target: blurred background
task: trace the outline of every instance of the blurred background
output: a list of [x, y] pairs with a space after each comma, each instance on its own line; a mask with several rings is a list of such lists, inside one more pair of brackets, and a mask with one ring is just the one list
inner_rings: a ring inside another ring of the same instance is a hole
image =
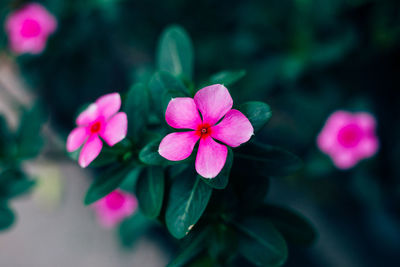
[[[0, 235], [0, 266], [165, 266], [172, 254], [156, 234], [141, 238], [132, 250], [121, 249], [112, 231], [103, 230], [95, 223], [92, 210], [81, 203], [90, 180], [90, 172], [81, 170], [60, 153], [67, 135], [74, 125], [74, 119], [81, 106], [108, 92], [126, 92], [133, 82], [148, 79], [154, 70], [155, 53], [158, 38], [163, 29], [170, 24], [181, 24], [193, 39], [195, 50], [194, 78], [198, 86], [211, 75], [223, 69], [246, 69], [247, 75], [230, 89], [236, 103], [252, 100], [263, 101], [271, 105], [273, 116], [268, 125], [256, 138], [261, 141], [282, 147], [300, 156], [305, 166], [301, 172], [291, 177], [273, 179], [267, 201], [288, 205], [301, 212], [313, 222], [319, 234], [317, 242], [310, 248], [290, 247], [287, 266], [397, 266], [400, 244], [400, 116], [399, 108], [400, 64], [400, 2], [396, 0], [318, 0], [198, 1], [168, 0], [162, 1], [96, 0], [40, 1], [58, 20], [58, 30], [49, 37], [46, 49], [39, 55], [16, 55], [9, 49], [7, 36], [3, 28], [0, 35], [0, 112], [8, 118], [9, 125], [17, 125], [19, 105], [28, 106], [35, 99], [40, 101], [48, 111], [49, 121], [43, 131], [48, 140], [46, 154], [25, 167], [40, 180], [32, 195], [11, 203], [17, 210], [18, 220], [12, 229]], [[380, 149], [374, 157], [363, 161], [350, 170], [343, 171], [336, 169], [329, 158], [317, 149], [316, 138], [328, 116], [337, 109], [369, 112], [377, 118]], [[28, 1], [2, 0], [0, 6], [0, 24], [4, 22], [9, 13]]]

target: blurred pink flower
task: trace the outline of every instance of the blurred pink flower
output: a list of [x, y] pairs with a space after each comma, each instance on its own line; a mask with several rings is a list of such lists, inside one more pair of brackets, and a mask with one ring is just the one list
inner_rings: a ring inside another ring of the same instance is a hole
[[125, 218], [132, 215], [137, 209], [138, 205], [137, 200], [135, 196], [117, 189], [109, 194], [103, 198], [99, 200], [92, 205], [96, 213], [98, 219], [101, 225], [105, 228], [111, 228], [118, 224]]
[[213, 178], [217, 176], [225, 164], [228, 151], [226, 146], [219, 143], [214, 140], [215, 139], [220, 141], [231, 147], [236, 147], [250, 139], [254, 131], [250, 121], [238, 110], [232, 109], [233, 101], [227, 89], [223, 85], [215, 84], [204, 88], [198, 91], [193, 99], [188, 97], [180, 97], [172, 99], [169, 103], [165, 115], [167, 123], [172, 127], [178, 129], [190, 129], [194, 131], [181, 132], [177, 132], [169, 134], [161, 141], [159, 148], [159, 154], [165, 158], [172, 161], [179, 161], [185, 159], [190, 156], [196, 143], [200, 138], [200, 141], [195, 164], [196, 170], [200, 175], [206, 178]]
[[352, 167], [357, 164], [360, 160], [373, 156], [377, 152], [379, 145], [378, 139], [375, 133], [376, 123], [375, 118], [370, 114], [365, 112], [353, 113], [342, 111], [336, 111], [328, 118], [322, 130], [317, 139], [317, 144], [321, 151], [329, 155], [338, 169], [347, 169]]
[[25, 5], [21, 8], [11, 13], [7, 18], [5, 24], [5, 29], [8, 35], [11, 50], [18, 54], [28, 53], [35, 54], [41, 53], [45, 48], [48, 36], [56, 30], [57, 26], [57, 19], [51, 14], [41, 5], [37, 3], [30, 3]]
[[121, 99], [119, 93], [111, 93], [101, 97], [94, 103], [90, 105], [80, 114], [76, 120], [77, 127], [69, 134], [67, 141], [67, 151], [72, 152], [80, 148], [84, 144], [79, 157], [79, 163], [82, 168], [86, 167], [98, 156], [101, 151], [103, 144], [100, 137], [110, 146], [112, 146], [124, 139], [127, 133], [127, 115], [123, 112], [118, 112], [121, 106]]

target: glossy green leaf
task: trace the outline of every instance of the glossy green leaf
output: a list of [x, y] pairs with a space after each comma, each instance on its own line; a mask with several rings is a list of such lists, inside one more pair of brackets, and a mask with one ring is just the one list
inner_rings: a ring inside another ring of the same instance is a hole
[[14, 222], [15, 220], [15, 216], [11, 209], [4, 203], [0, 203], [0, 231], [5, 230], [11, 226]]
[[175, 25], [173, 25], [164, 30], [161, 36], [158, 46], [157, 53], [157, 66], [159, 70], [167, 71], [174, 75], [179, 76], [183, 76], [191, 80], [193, 69], [193, 48], [191, 40], [186, 31], [182, 27]]
[[199, 176], [204, 182], [213, 188], [218, 189], [224, 189], [228, 185], [230, 173], [233, 162], [233, 154], [232, 150], [228, 147], [228, 152], [227, 159], [225, 165], [219, 174], [214, 178], [210, 179]]
[[144, 215], [151, 218], [156, 218], [159, 214], [161, 210], [162, 205], [164, 196], [164, 173], [163, 168], [159, 167], [148, 167], [144, 174], [140, 176], [137, 182], [136, 187], [136, 195], [138, 199], [140, 208]]
[[137, 83], [131, 87], [126, 96], [124, 103], [124, 111], [126, 112], [128, 119], [128, 136], [132, 136], [135, 141], [139, 141], [146, 128], [147, 121], [149, 110], [149, 97], [147, 87], [141, 83]]
[[118, 230], [119, 238], [123, 246], [127, 247], [131, 247], [139, 237], [143, 235], [143, 234], [150, 225], [148, 219], [140, 212], [136, 212], [135, 214], [128, 218], [123, 221], [122, 222]]
[[237, 227], [241, 234], [239, 238], [239, 245], [238, 250], [241, 255], [254, 264], [258, 266], [281, 266], [285, 263], [288, 254], [286, 242], [279, 232], [275, 228], [272, 223], [265, 219], [261, 218], [246, 218], [244, 221], [235, 223], [236, 228]]
[[200, 218], [206, 208], [212, 192], [212, 188], [202, 182], [200, 178], [182, 177], [181, 176], [176, 178], [173, 182], [166, 211], [166, 224], [169, 231], [174, 237], [179, 239], [184, 237], [196, 223]]
[[247, 170], [252, 170], [252, 172], [258, 175], [267, 176], [286, 176], [298, 170], [302, 165], [302, 161], [296, 156], [291, 153], [276, 147], [271, 146], [257, 143], [250, 142], [236, 149], [234, 156], [244, 165], [247, 166]]
[[38, 155], [42, 147], [44, 142], [41, 133], [41, 129], [44, 122], [42, 111], [39, 104], [36, 104], [32, 109], [24, 112], [22, 116], [19, 129], [17, 135], [17, 145], [18, 157], [23, 159], [30, 158], [34, 157]]
[[210, 81], [213, 84], [223, 84], [224, 86], [228, 86], [232, 85], [242, 78], [246, 75], [246, 71], [244, 70], [236, 70], [234, 71], [222, 71], [211, 76]]
[[270, 107], [266, 103], [253, 101], [251, 102], [247, 102], [241, 105], [240, 105], [238, 109], [248, 118], [252, 125], [254, 129], [254, 133], [262, 129], [269, 120], [271, 118], [272, 114]]
[[161, 156], [158, 151], [160, 142], [159, 140], [155, 140], [146, 145], [140, 152], [139, 155], [139, 160], [143, 163], [148, 164], [146, 165], [164, 166], [178, 164], [181, 162], [170, 161]]
[[98, 177], [95, 180], [89, 188], [86, 194], [84, 201], [84, 205], [89, 205], [104, 197], [110, 193], [114, 190], [118, 188], [127, 177], [134, 169], [132, 165], [120, 166], [122, 165], [117, 165], [110, 168]]
[[189, 96], [189, 93], [187, 89], [180, 79], [177, 78], [167, 72], [156, 72], [152, 77], [149, 82], [148, 87], [149, 87], [153, 104], [152, 106], [155, 110], [162, 121], [166, 120], [164, 117], [165, 111], [170, 100], [174, 97], [180, 97]]
[[288, 242], [301, 245], [311, 245], [316, 238], [317, 234], [310, 222], [300, 214], [296, 212], [282, 207], [270, 205], [264, 205], [261, 209], [263, 215], [268, 216], [268, 218], [281, 233], [285, 238]]
[[205, 248], [206, 247], [207, 239], [210, 233], [209, 229], [207, 227], [206, 229], [197, 234], [193, 237], [183, 241], [183, 243], [182, 248], [178, 254], [167, 266], [168, 267], [177, 267], [184, 266], [196, 256], [202, 252]]

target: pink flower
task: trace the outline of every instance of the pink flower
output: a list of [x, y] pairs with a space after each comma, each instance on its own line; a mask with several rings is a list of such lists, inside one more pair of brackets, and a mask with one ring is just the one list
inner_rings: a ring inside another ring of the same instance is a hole
[[342, 169], [347, 169], [352, 167], [357, 164], [360, 160], [373, 156], [377, 151], [379, 146], [378, 139], [375, 134], [376, 122], [373, 116], [368, 113], [363, 112], [355, 113], [351, 113], [344, 111], [335, 111], [328, 119], [317, 139], [317, 144], [321, 151], [322, 151], [330, 156], [337, 168]]
[[197, 92], [194, 98], [182, 97], [175, 98], [170, 101], [167, 108], [165, 117], [168, 124], [172, 127], [178, 129], [191, 129], [191, 131], [183, 132], [177, 132], [169, 134], [161, 141], [159, 148], [159, 154], [165, 158], [172, 161], [179, 161], [185, 159], [190, 156], [198, 139], [200, 141], [195, 164], [196, 170], [200, 175], [206, 178], [212, 178], [216, 177], [223, 167], [226, 161], [228, 151], [226, 146], [219, 143], [214, 140], [215, 139], [222, 142], [231, 147], [236, 147], [248, 141], [254, 133], [253, 128], [249, 120], [238, 110], [232, 109], [233, 101], [227, 89], [223, 85], [217, 84], [203, 88]]
[[123, 112], [118, 112], [121, 106], [121, 99], [119, 93], [111, 93], [101, 97], [80, 114], [76, 120], [78, 127], [73, 130], [68, 137], [67, 142], [67, 151], [72, 152], [80, 148], [84, 144], [79, 157], [79, 163], [82, 168], [86, 167], [98, 156], [101, 151], [103, 144], [100, 137], [110, 146], [112, 146], [124, 139], [127, 133], [127, 115]]
[[138, 206], [138, 202], [135, 196], [124, 192], [120, 190], [115, 190], [103, 198], [99, 200], [92, 205], [96, 213], [98, 219], [101, 225], [106, 228], [111, 228], [122, 221], [125, 218], [132, 215], [136, 211]]
[[25, 4], [21, 9], [12, 12], [7, 18], [5, 24], [5, 29], [8, 35], [11, 49], [18, 54], [28, 53], [35, 54], [39, 54], [44, 50], [48, 36], [56, 30], [57, 26], [56, 18], [45, 9], [42, 5], [35, 3]]

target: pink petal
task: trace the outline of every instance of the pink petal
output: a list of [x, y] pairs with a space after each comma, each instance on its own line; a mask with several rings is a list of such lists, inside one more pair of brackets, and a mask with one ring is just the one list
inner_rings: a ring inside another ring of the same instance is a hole
[[220, 144], [214, 141], [212, 138], [208, 137], [209, 138], [201, 138], [195, 164], [196, 171], [204, 178], [213, 178], [217, 176], [224, 166], [226, 161], [228, 151], [226, 146]]
[[358, 112], [360, 113], [356, 113], [353, 118], [356, 124], [363, 129], [366, 134], [374, 134], [374, 133], [376, 126], [376, 121], [374, 117], [368, 113], [364, 112]]
[[96, 102], [100, 114], [101, 114], [107, 119], [111, 117], [113, 115], [118, 112], [121, 106], [121, 98], [119, 94], [120, 93], [112, 93], [103, 96], [99, 98]]
[[[137, 198], [133, 195], [129, 194], [117, 189], [95, 203], [91, 206], [95, 209], [98, 219], [101, 225], [106, 228], [110, 228], [114, 226], [120, 222], [125, 218], [132, 215], [137, 209], [138, 205]], [[114, 205], [110, 205], [108, 201], [109, 196], [113, 196], [111, 195], [116, 194], [122, 198], [117, 201], [123, 201], [120, 203], [115, 203]]]
[[200, 137], [196, 132], [192, 131], [188, 132], [177, 132], [169, 134], [163, 138], [159, 146], [159, 154], [163, 157], [169, 160], [174, 161], [179, 161], [185, 159], [190, 156], [192, 152], [195, 145]]
[[232, 107], [233, 101], [228, 90], [224, 86], [219, 84], [215, 84], [204, 88], [198, 91], [194, 97], [194, 100], [203, 117], [203, 123], [207, 123], [211, 126], [218, 122]]
[[365, 137], [358, 145], [356, 149], [358, 154], [360, 158], [368, 158], [373, 156], [377, 151], [379, 147], [379, 143], [377, 138], [374, 136], [370, 137]]
[[94, 121], [99, 117], [99, 113], [98, 108], [96, 104], [91, 104], [80, 114], [76, 120], [76, 124], [80, 126], [85, 126]]
[[171, 127], [179, 129], [191, 129], [196, 130], [202, 122], [194, 100], [192, 98], [184, 97], [178, 97], [180, 98], [175, 98], [170, 101], [167, 108], [165, 117], [167, 122]]
[[360, 159], [358, 156], [351, 151], [341, 151], [341, 152], [331, 155], [332, 160], [335, 166], [340, 169], [345, 170], [350, 168], [356, 165]]
[[82, 127], [77, 127], [79, 128], [75, 128], [69, 135], [67, 139], [67, 146], [66, 144], [67, 150], [68, 152], [72, 152], [76, 150], [80, 147], [82, 146], [82, 145], [89, 136], [89, 135], [87, 132], [86, 128]]
[[106, 121], [105, 131], [100, 134], [102, 138], [106, 141], [109, 146], [112, 146], [119, 142], [125, 138], [127, 133], [127, 128], [128, 122], [126, 113], [122, 112], [120, 112], [113, 116], [107, 123]]
[[82, 168], [86, 168], [99, 154], [101, 151], [103, 145], [100, 139], [97, 135], [92, 135], [88, 140], [80, 152], [79, 163]]
[[211, 136], [216, 139], [223, 142], [228, 145], [232, 147], [236, 147], [246, 142], [250, 139], [254, 132], [254, 130], [250, 122], [244, 114], [237, 110], [233, 109], [228, 112], [220, 123], [212, 127]]

